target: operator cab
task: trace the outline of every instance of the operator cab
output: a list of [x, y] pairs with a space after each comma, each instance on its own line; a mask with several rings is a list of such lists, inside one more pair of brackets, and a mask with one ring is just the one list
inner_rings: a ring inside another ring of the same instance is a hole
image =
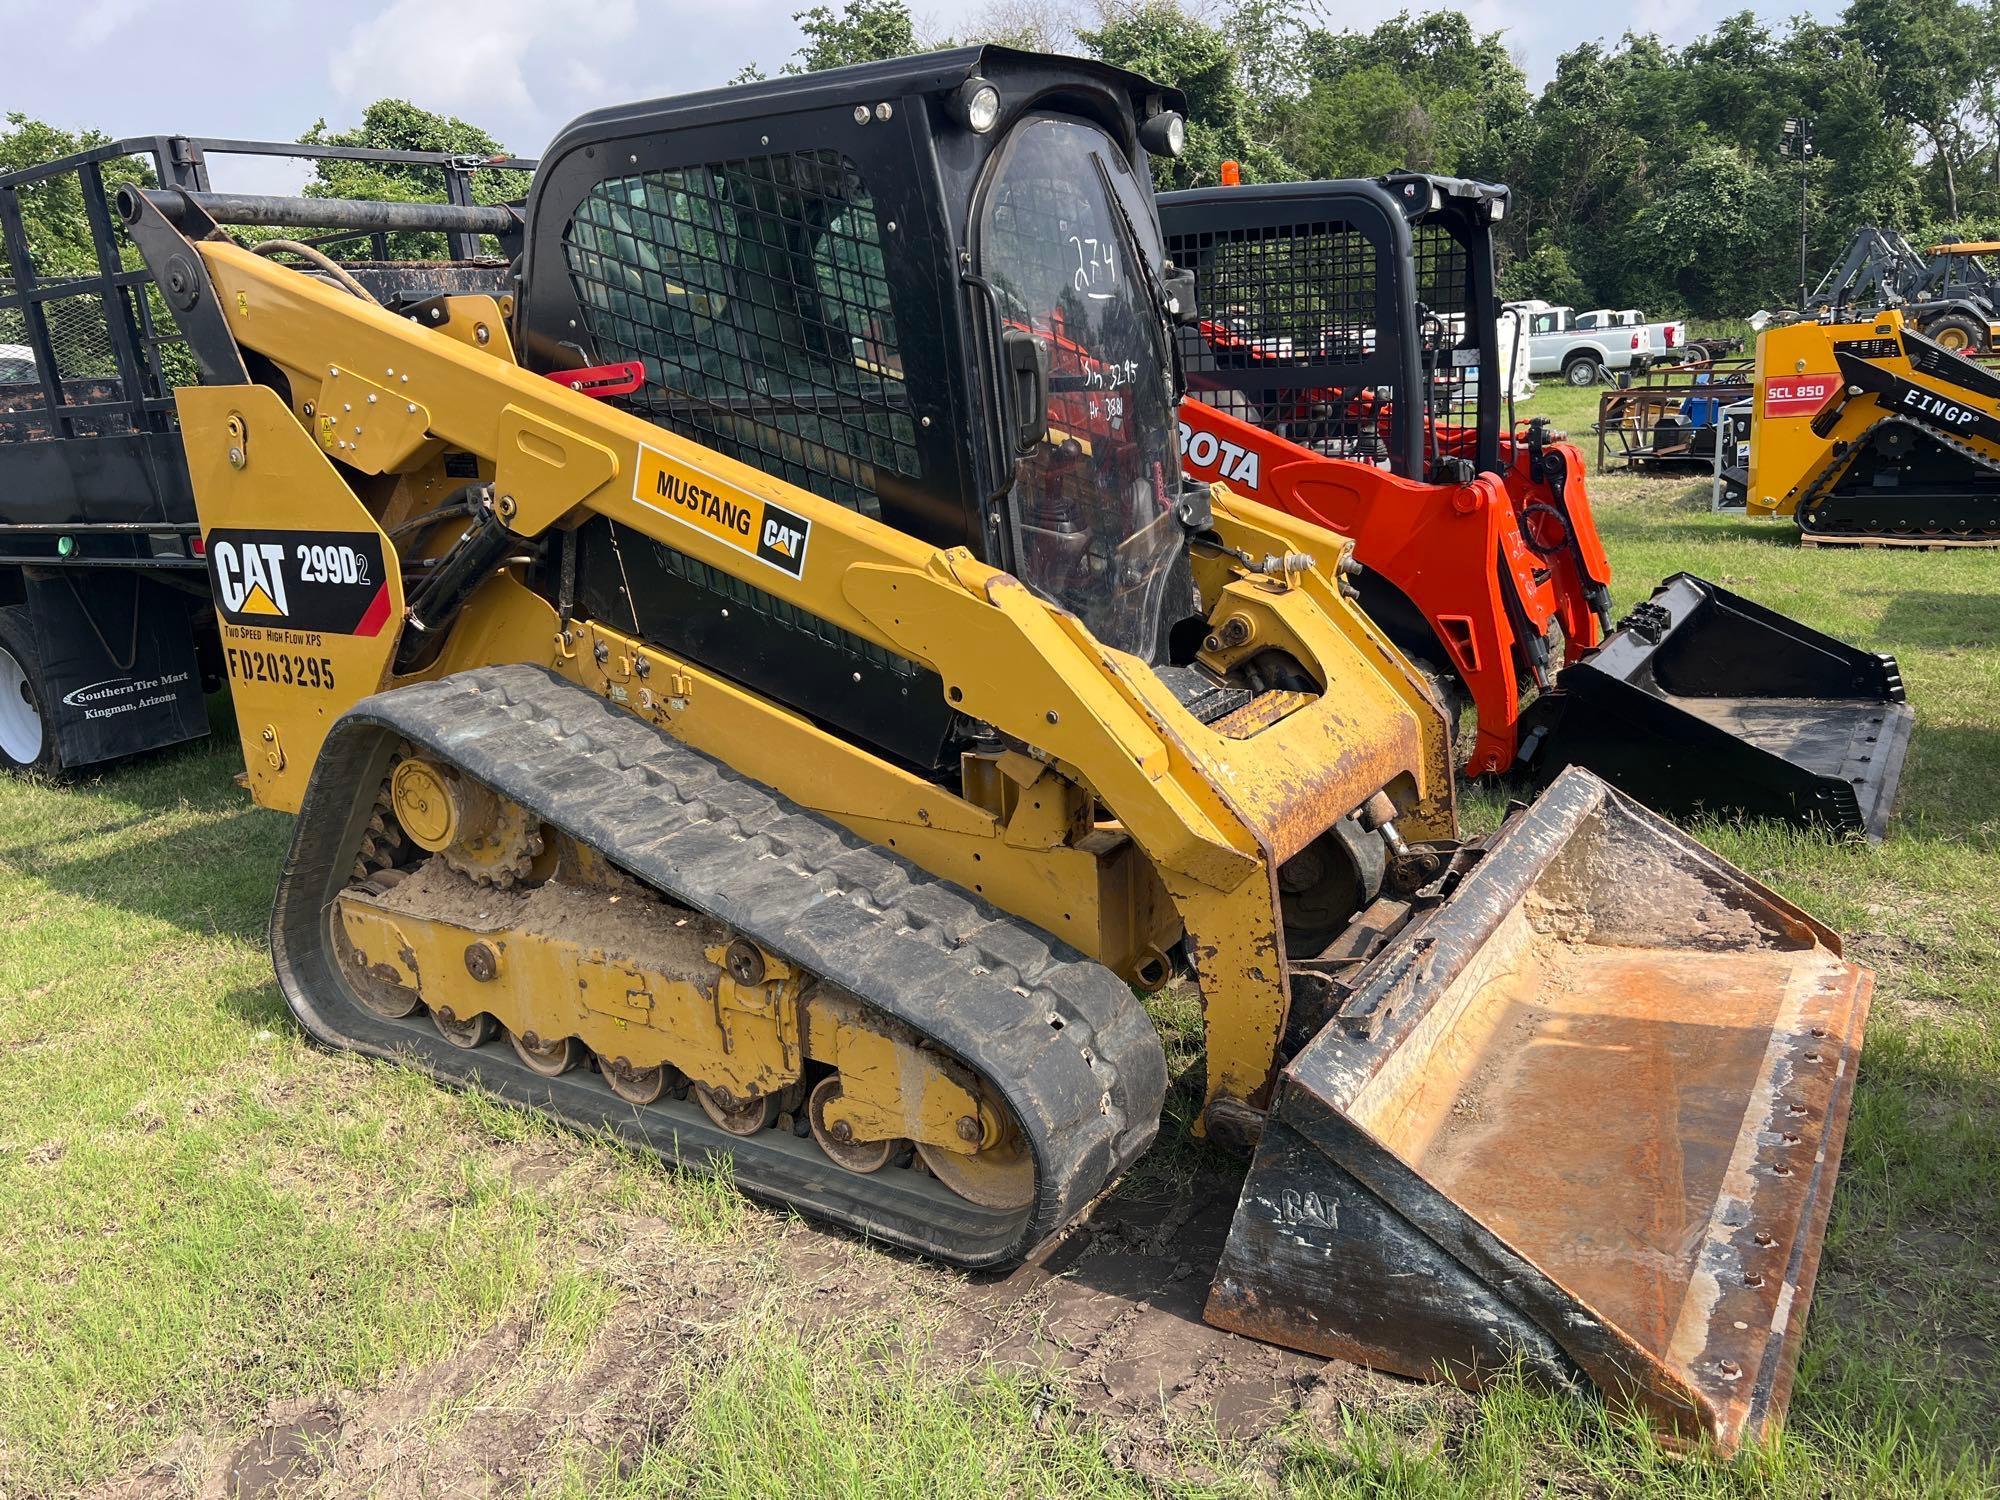
[[[1376, 179], [1203, 188], [1165, 194], [1158, 203], [1170, 257], [1192, 277], [1203, 321], [1181, 339], [1193, 397], [1327, 456], [1377, 464], [1405, 477], [1441, 483], [1501, 469], [1502, 387], [1492, 235], [1510, 200], [1505, 186], [1415, 173], [1395, 173]], [[1529, 308], [1534, 332], [1569, 310], [1536, 304]]]
[[[1101, 64], [987, 46], [766, 81], [588, 114], [557, 137], [534, 182], [516, 330], [525, 363], [543, 373], [635, 361], [642, 384], [616, 404], [687, 438], [937, 546], [962, 546], [1078, 616], [1104, 644], [1165, 665], [1176, 625], [1198, 612], [1186, 542], [1207, 521], [1206, 492], [1184, 491], [1176, 449], [1180, 379], [1172, 320], [1188, 298], [1167, 273], [1149, 183], [1149, 151], [1178, 150], [1184, 104], [1178, 92]], [[800, 617], [776, 600], [658, 544], [621, 540], [602, 519], [583, 527], [579, 581], [587, 607], [693, 659], [730, 663], [733, 674], [921, 764], [944, 763], [949, 714], [918, 668]]]

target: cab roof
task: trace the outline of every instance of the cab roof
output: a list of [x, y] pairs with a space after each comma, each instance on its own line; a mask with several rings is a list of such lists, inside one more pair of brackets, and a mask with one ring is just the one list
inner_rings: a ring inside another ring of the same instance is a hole
[[607, 107], [580, 116], [560, 131], [545, 154], [544, 164], [556, 161], [571, 150], [609, 139], [622, 139], [642, 130], [685, 129], [849, 103], [948, 94], [974, 76], [987, 77], [1005, 92], [1009, 77], [1033, 83], [1067, 76], [1129, 98], [1136, 120], [1144, 120], [1154, 108], [1186, 113], [1186, 99], [1179, 89], [1157, 84], [1139, 74], [1094, 60], [983, 44], [800, 74], [791, 74], [669, 97]]

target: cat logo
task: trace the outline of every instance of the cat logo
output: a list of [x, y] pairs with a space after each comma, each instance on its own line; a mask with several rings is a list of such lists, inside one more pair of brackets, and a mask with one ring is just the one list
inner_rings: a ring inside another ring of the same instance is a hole
[[211, 550], [218, 592], [225, 609], [232, 614], [262, 616], [281, 620], [288, 612], [284, 573], [285, 547], [275, 543], [233, 542], [218, 538]]
[[796, 577], [802, 575], [810, 522], [768, 501], [764, 503], [762, 525], [756, 555], [762, 560]]

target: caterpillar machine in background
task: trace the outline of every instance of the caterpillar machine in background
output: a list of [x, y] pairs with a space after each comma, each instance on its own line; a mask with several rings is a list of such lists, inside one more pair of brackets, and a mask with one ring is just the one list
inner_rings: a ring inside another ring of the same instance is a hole
[[1579, 764], [1658, 810], [1774, 817], [1880, 838], [1891, 812], [1913, 720], [1893, 658], [1858, 650], [1692, 574], [1672, 575], [1613, 629], [1609, 566], [1591, 514], [1581, 453], [1538, 419], [1513, 425], [1495, 355], [1498, 312], [1491, 237], [1509, 202], [1504, 186], [1400, 173], [1383, 179], [1200, 189], [1163, 195], [1160, 208], [1170, 259], [1195, 278], [1201, 321], [1181, 334], [1190, 392], [1180, 411], [1185, 469], [1354, 538], [1358, 597], [1372, 619], [1453, 698], [1477, 710], [1468, 775], [1525, 773], [1543, 782]]
[[[1969, 353], [2000, 344], [2000, 284], [1984, 255], [1999, 247], [1985, 243], [1938, 244], [1921, 253], [1902, 233], [1866, 224], [1854, 232], [1840, 262], [1829, 268], [1802, 308], [1804, 319], [1846, 323], [1864, 321], [1884, 309], [1898, 309], [1904, 322], [1951, 351]], [[1779, 325], [1800, 321], [1800, 313], [1784, 309], [1773, 316]]]
[[1759, 335], [1747, 457], [1741, 469], [1723, 474], [1722, 482], [1741, 489], [1747, 514], [1795, 517], [1802, 540], [1817, 545], [1849, 543], [1992, 547], [2000, 544], [2000, 373], [1916, 330], [1893, 307], [1858, 321], [1804, 322], [1764, 328]]
[[[332, 212], [127, 188], [119, 207], [203, 368], [178, 401], [254, 798], [298, 815], [271, 922], [279, 982], [302, 1027], [325, 1044], [396, 1059], [697, 1167], [725, 1156], [750, 1194], [966, 1267], [1009, 1263], [1056, 1234], [1155, 1139], [1167, 1083], [1162, 1045], [1138, 997], [1182, 971], [1201, 989], [1207, 1038], [1200, 1130], [1255, 1152], [1208, 1312], [1222, 1326], [1416, 1375], [1477, 1379], [1517, 1366], [1731, 1448], [1784, 1410], [1824, 1233], [1872, 981], [1827, 929], [1589, 774], [1572, 770], [1486, 839], [1458, 839], [1444, 720], [1419, 673], [1339, 590], [1347, 544], [1321, 528], [1178, 475], [1174, 322], [1189, 288], [1164, 265], [1147, 155], [1180, 144], [1179, 95], [1103, 65], [987, 47], [742, 86], [585, 116], [549, 149], [527, 204], [518, 294], [449, 296], [395, 309], [233, 243], [217, 221]], [[435, 226], [500, 233], [508, 210], [437, 206]]]

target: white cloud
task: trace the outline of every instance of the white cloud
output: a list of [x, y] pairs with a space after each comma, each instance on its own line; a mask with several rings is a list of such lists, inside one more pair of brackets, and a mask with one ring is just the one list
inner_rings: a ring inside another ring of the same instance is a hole
[[84, 47], [98, 46], [108, 41], [153, 4], [153, 0], [88, 0], [78, 9], [73, 25], [73, 35], [77, 44]]
[[[480, 0], [473, 6], [446, 5], [436, 0], [396, 0], [352, 31], [346, 45], [328, 61], [328, 75], [338, 98], [355, 107], [385, 97], [402, 97], [434, 111], [459, 115], [505, 134], [527, 125], [546, 133], [546, 119], [562, 106], [552, 93], [568, 94], [578, 82], [602, 83], [594, 62], [617, 55], [633, 36], [638, 19], [634, 0], [597, 0], [585, 5], [550, 4], [547, 0]], [[515, 149], [538, 150], [538, 141]]]

